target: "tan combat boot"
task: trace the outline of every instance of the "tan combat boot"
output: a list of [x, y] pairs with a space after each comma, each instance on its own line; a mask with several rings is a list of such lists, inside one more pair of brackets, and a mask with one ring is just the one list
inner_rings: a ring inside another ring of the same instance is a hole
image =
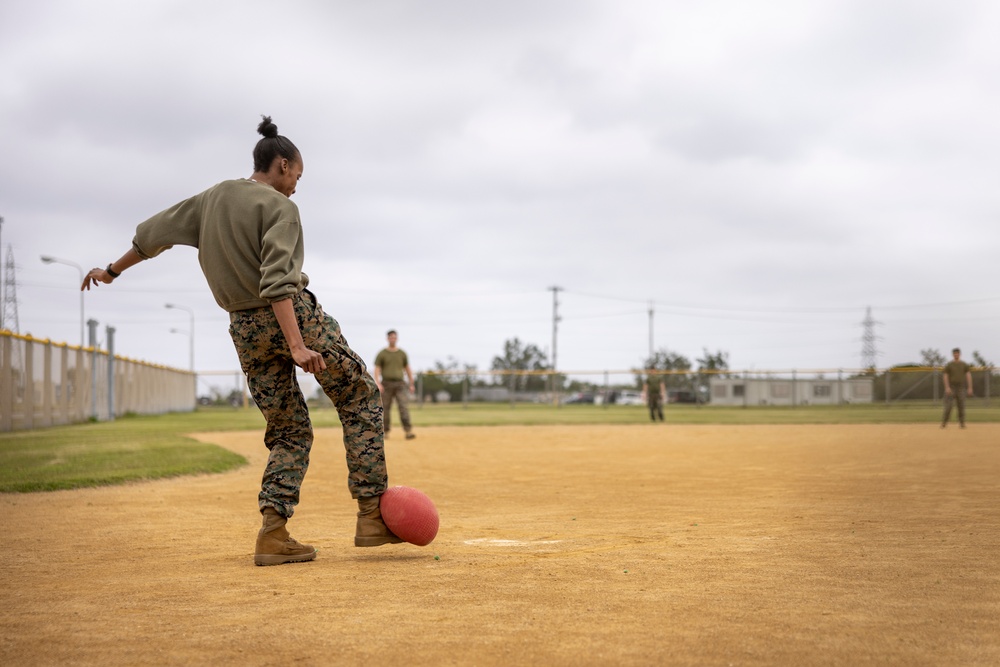
[[282, 516], [272, 507], [267, 507], [263, 512], [263, 524], [257, 538], [254, 562], [259, 566], [309, 561], [316, 558], [316, 551], [314, 547], [300, 543], [290, 536], [285, 526], [286, 518]]
[[403, 540], [391, 532], [382, 520], [380, 509], [380, 496], [358, 498], [359, 509], [355, 540], [355, 547], [372, 547], [386, 544], [403, 542]]

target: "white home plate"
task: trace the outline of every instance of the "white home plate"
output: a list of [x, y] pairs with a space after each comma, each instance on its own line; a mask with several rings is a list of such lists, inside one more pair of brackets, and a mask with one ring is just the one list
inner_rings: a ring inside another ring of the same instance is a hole
[[503, 539], [477, 538], [479, 539], [465, 540], [463, 544], [472, 545], [480, 545], [506, 547], [518, 547], [540, 545], [555, 544], [561, 542], [561, 540], [537, 541], [526, 541]]

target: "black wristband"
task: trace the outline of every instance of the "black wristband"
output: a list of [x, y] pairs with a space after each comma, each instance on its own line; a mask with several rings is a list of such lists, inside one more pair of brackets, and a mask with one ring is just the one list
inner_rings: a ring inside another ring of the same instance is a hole
[[109, 263], [106, 268], [106, 272], [113, 278], [118, 278], [121, 274], [117, 272], [116, 272], [111, 268], [113, 263]]

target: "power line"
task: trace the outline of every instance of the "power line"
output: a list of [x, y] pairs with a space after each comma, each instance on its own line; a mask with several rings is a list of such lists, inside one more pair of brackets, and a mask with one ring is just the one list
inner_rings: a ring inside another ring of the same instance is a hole
[[[807, 313], [811, 314], [820, 313], [833, 313], [852, 312], [857, 310], [859, 306], [831, 307], [827, 308], [807, 307], [773, 308], [714, 305], [699, 305], [681, 304], [652, 300], [646, 300], [630, 297], [597, 294], [572, 290], [565, 290], [567, 294], [571, 294], [593, 298], [634, 303], [650, 304], [668, 308], [765, 313]], [[1000, 296], [976, 299], [945, 302], [936, 302], [913, 304], [881, 305], [877, 307], [881, 310], [898, 310], [979, 304], [1000, 301]]]

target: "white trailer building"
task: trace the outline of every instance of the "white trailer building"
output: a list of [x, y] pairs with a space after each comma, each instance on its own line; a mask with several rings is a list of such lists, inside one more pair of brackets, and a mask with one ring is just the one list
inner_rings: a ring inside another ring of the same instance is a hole
[[826, 405], [848, 403], [869, 403], [873, 401], [873, 378], [829, 378], [821, 376], [800, 377], [793, 374], [789, 376], [738, 377], [734, 378], [710, 377], [711, 403], [717, 405], [740, 406], [777, 405], [781, 406], [800, 405]]

